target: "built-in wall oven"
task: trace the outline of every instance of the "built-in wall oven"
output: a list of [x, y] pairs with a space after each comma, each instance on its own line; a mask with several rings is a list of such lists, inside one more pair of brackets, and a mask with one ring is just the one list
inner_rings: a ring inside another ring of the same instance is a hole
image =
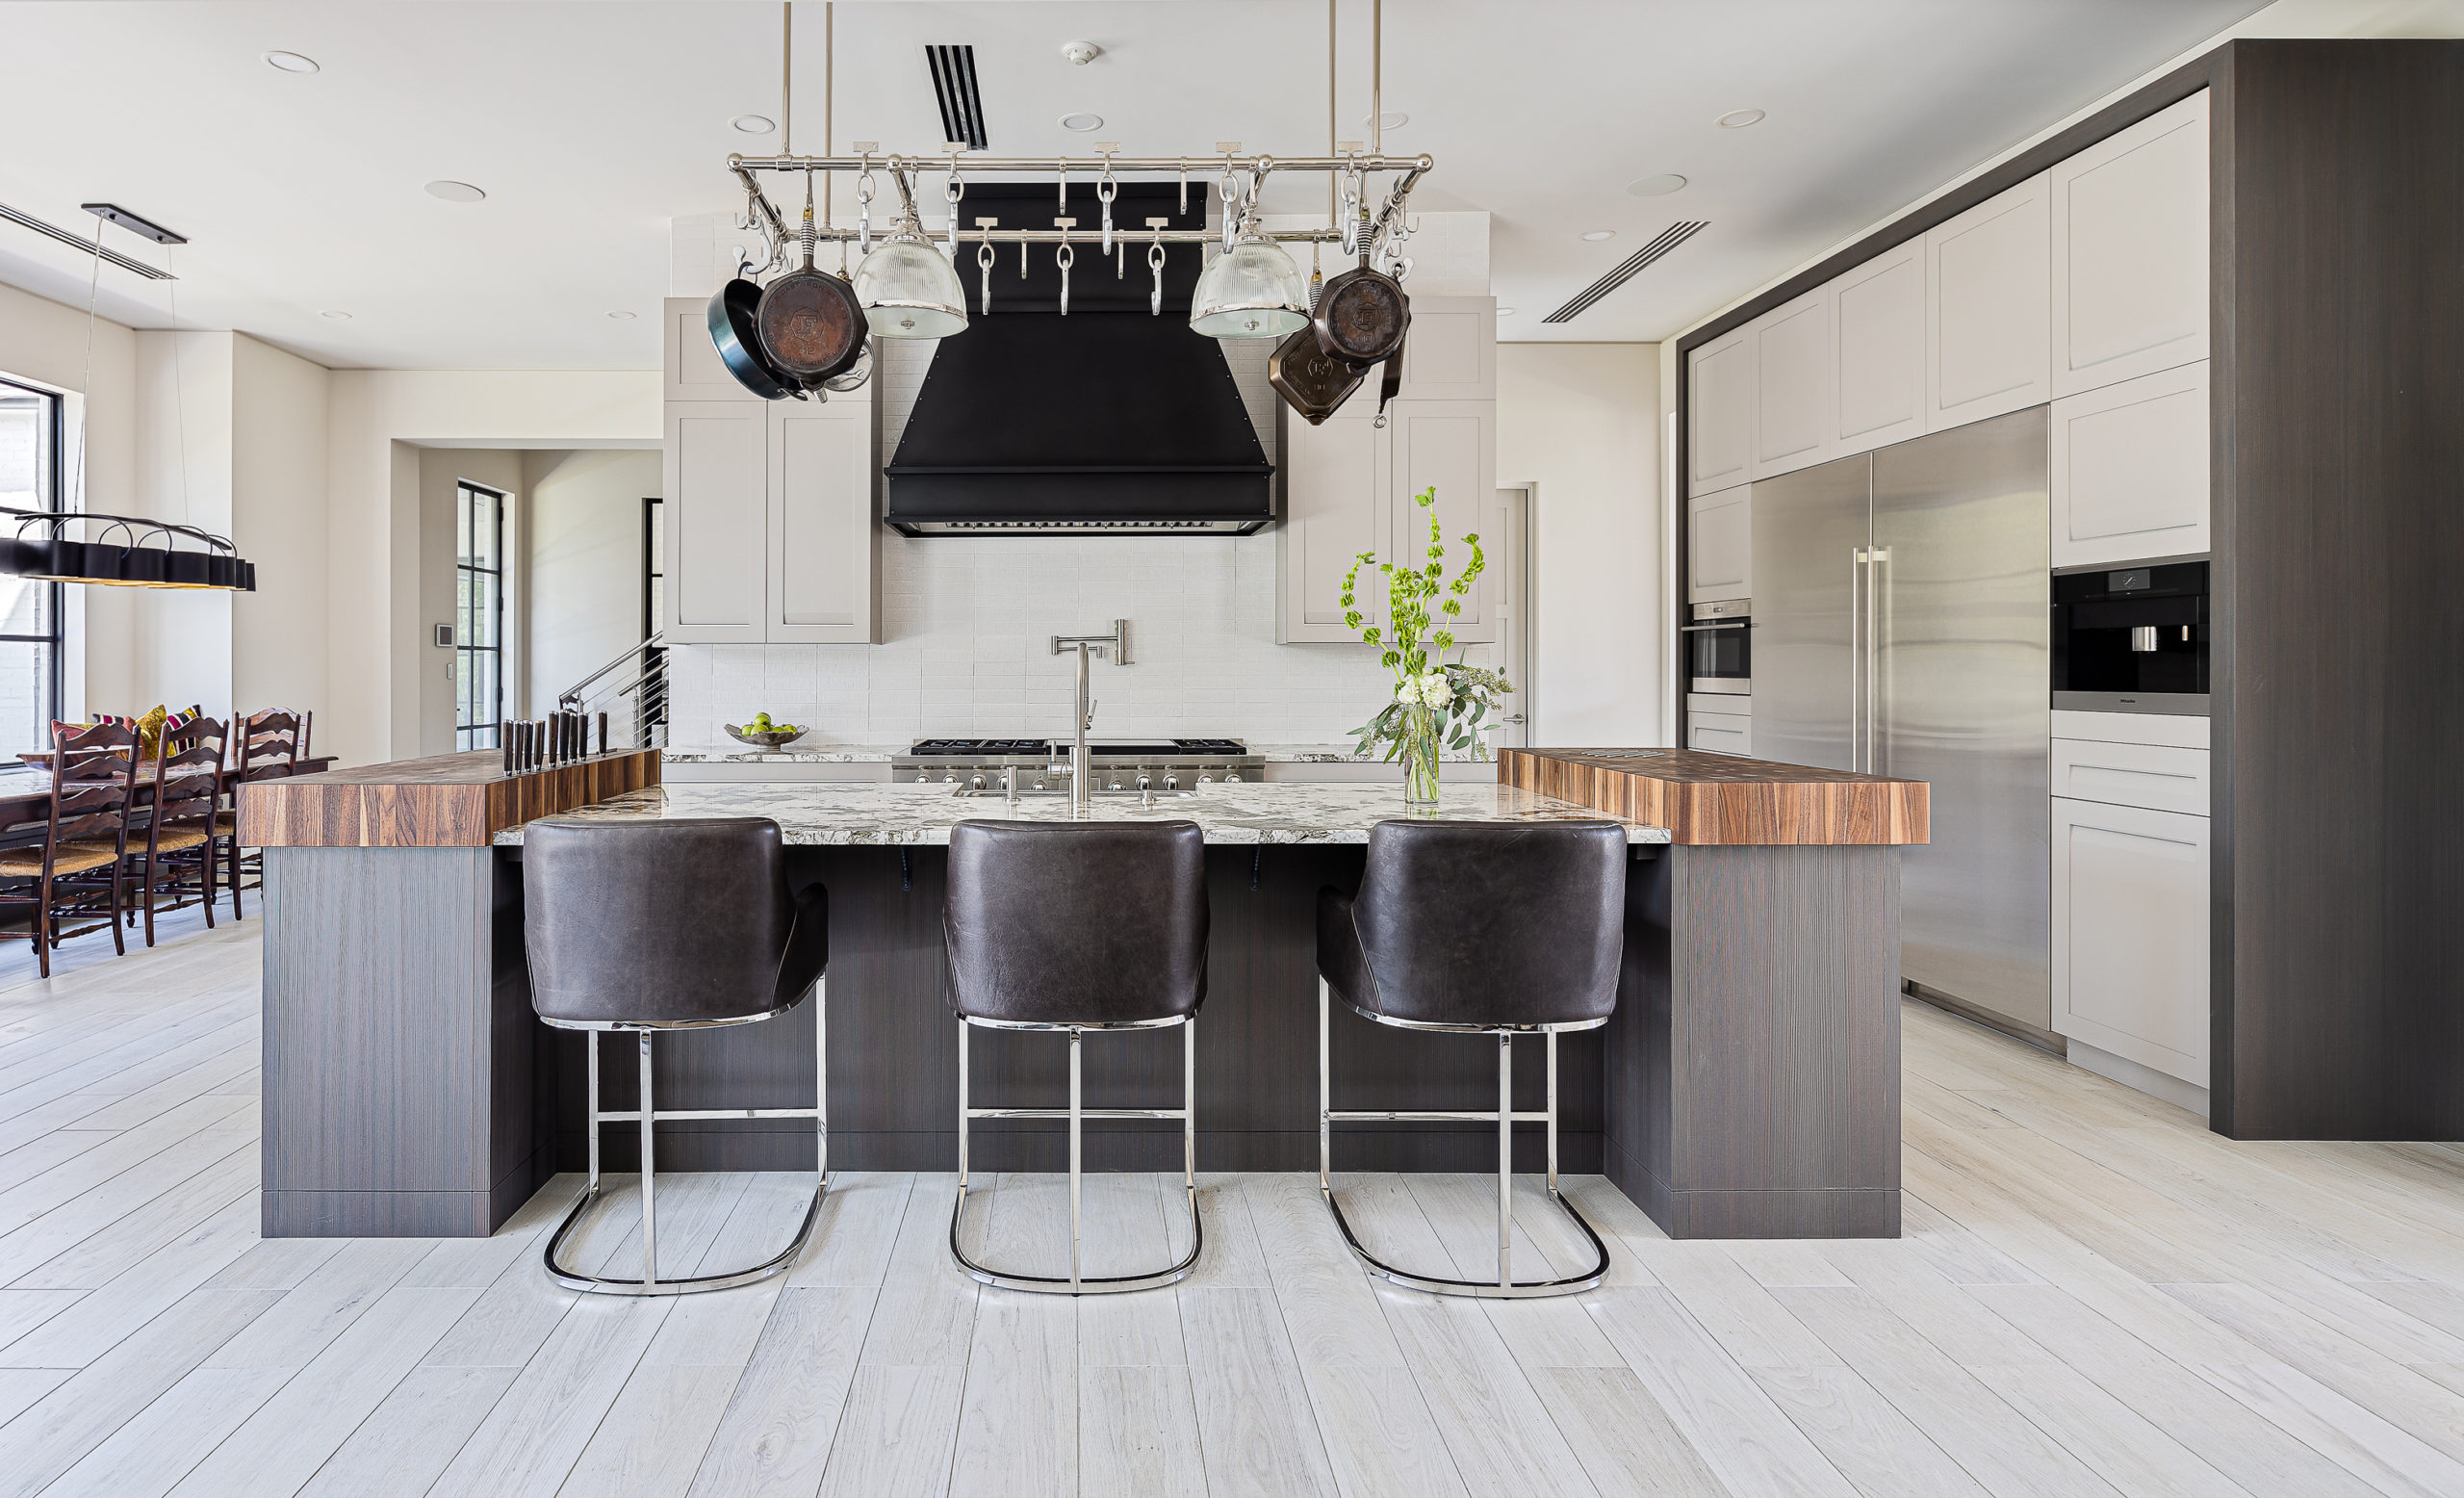
[[1751, 695], [1752, 687], [1750, 663], [1751, 600], [1735, 599], [1693, 605], [1691, 623], [1681, 627], [1691, 693]]
[[2192, 559], [2063, 570], [2052, 578], [2053, 707], [2062, 710], [2202, 714], [2208, 712], [2210, 623], [2208, 560]]

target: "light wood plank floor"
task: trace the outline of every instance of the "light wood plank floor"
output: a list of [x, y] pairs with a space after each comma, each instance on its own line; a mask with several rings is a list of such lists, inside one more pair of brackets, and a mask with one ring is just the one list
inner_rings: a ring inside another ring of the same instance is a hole
[[[0, 948], [0, 1498], [30, 1494], [2464, 1494], [2464, 1152], [2445, 1146], [2233, 1145], [2180, 1112], [1919, 1005], [1907, 1009], [1907, 1238], [1897, 1242], [1671, 1243], [1601, 1178], [1577, 1179], [1578, 1196], [1616, 1239], [1613, 1285], [1578, 1301], [1480, 1304], [1377, 1289], [1350, 1263], [1305, 1176], [1209, 1176], [1201, 1269], [1177, 1290], [1081, 1303], [980, 1290], [946, 1262], [947, 1175], [842, 1175], [815, 1248], [783, 1282], [682, 1301], [589, 1301], [552, 1287], [535, 1255], [576, 1183], [562, 1178], [492, 1241], [257, 1240], [257, 922], [206, 931], [189, 912], [152, 953], [82, 939], [42, 983], [23, 946]], [[1492, 1201], [1480, 1177], [1346, 1176], [1353, 1221], [1401, 1262], [1476, 1275], [1492, 1266]], [[798, 1176], [684, 1176], [660, 1188], [663, 1271], [754, 1260], [790, 1230], [803, 1202]], [[1176, 1194], [1154, 1176], [1104, 1176], [1087, 1189], [1093, 1273], [1165, 1259], [1184, 1232]], [[1065, 1252], [1057, 1179], [1003, 1177], [969, 1204], [968, 1239], [1003, 1266], [1057, 1267]], [[1570, 1235], [1525, 1182], [1514, 1250], [1522, 1273], [1574, 1264]], [[634, 1263], [637, 1221], [621, 1196], [578, 1247], [584, 1262]]]

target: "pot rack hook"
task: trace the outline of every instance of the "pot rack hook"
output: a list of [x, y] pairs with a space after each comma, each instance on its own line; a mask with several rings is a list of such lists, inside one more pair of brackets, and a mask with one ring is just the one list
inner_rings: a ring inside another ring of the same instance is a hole
[[1095, 149], [1103, 155], [1104, 165], [1095, 186], [1095, 191], [1101, 209], [1101, 251], [1108, 256], [1114, 252], [1114, 238], [1112, 217], [1112, 205], [1117, 194], [1118, 185], [1112, 168], [1112, 157], [1119, 148], [1117, 142], [1098, 142]]
[[1060, 272], [1060, 314], [1065, 317], [1068, 315], [1069, 303], [1069, 277], [1074, 259], [1074, 250], [1067, 237], [1067, 231], [1075, 226], [1074, 217], [1057, 217], [1054, 220], [1056, 227], [1063, 231], [1056, 252], [1056, 264]]
[[1068, 164], [1065, 158], [1057, 159], [1057, 214], [1067, 214], [1066, 193]]
[[878, 142], [850, 142], [859, 153], [861, 168], [856, 188], [860, 208], [859, 239], [861, 250], [868, 255], [872, 247], [871, 205], [876, 192], [870, 156], [878, 147]]
[[1166, 218], [1150, 218], [1145, 220], [1153, 233], [1146, 254], [1146, 262], [1153, 275], [1153, 287], [1150, 299], [1150, 315], [1160, 316], [1164, 292], [1163, 271], [1166, 259], [1166, 251], [1162, 238], [1162, 230], [1170, 221]]
[[948, 210], [947, 238], [947, 253], [955, 264], [958, 255], [961, 216], [958, 208], [965, 194], [965, 186], [961, 174], [958, 157], [965, 143], [959, 142], [944, 142], [944, 150], [950, 157], [943, 192]]
[[989, 231], [999, 223], [997, 218], [977, 218], [976, 222], [981, 234], [976, 262], [981, 273], [980, 314], [988, 315], [990, 308], [990, 288], [992, 271], [996, 258]]
[[1187, 158], [1181, 158], [1179, 168], [1179, 213], [1185, 217], [1189, 210], [1188, 200], [1189, 164]]
[[1221, 247], [1228, 251], [1234, 244], [1237, 215], [1233, 212], [1233, 205], [1240, 200], [1241, 194], [1234, 164], [1243, 143], [1238, 142], [1218, 142], [1217, 148], [1224, 156], [1224, 166], [1216, 187], [1221, 206]]

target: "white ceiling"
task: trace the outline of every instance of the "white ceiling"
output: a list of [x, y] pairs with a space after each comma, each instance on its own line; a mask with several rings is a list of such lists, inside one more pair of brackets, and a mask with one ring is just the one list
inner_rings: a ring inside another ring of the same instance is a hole
[[[181, 325], [240, 328], [335, 367], [589, 369], [654, 368], [672, 217], [736, 207], [723, 156], [779, 148], [730, 129], [732, 115], [780, 113], [780, 8], [776, 3], [21, 3], [0, 9], [0, 200], [85, 235], [81, 201], [112, 200], [192, 237], [174, 255]], [[2257, 10], [2250, 0], [1394, 0], [1386, 6], [1385, 107], [1410, 116], [1386, 145], [1437, 158], [1416, 207], [1490, 210], [1494, 279], [1510, 338], [1656, 339]], [[1219, 139], [1286, 155], [1322, 150], [1326, 140], [1325, 0], [1116, 0], [1112, 3], [851, 3], [837, 4], [834, 138], [929, 151], [942, 135], [921, 50], [927, 41], [974, 44], [993, 151], [1041, 155], [1116, 140], [1132, 154], [1206, 153]], [[0, 280], [82, 305], [90, 262], [20, 227], [0, 221]], [[1539, 319], [1680, 217], [1712, 226], [1574, 323], [1543, 329]], [[798, 4], [795, 145], [821, 148], [823, 5]], [[1342, 0], [1342, 137], [1365, 136], [1369, 0]], [[103, 313], [143, 326], [169, 326], [168, 285], [104, 269]], [[485, 203], [447, 204], [422, 191], [438, 177], [477, 183]], [[1629, 197], [1626, 182], [1664, 171], [1691, 179], [1671, 196]], [[317, 59], [315, 75], [277, 72], [259, 58], [275, 47]], [[1084, 109], [1107, 121], [1091, 136], [1062, 131], [1057, 116]], [[1072, 66], [1058, 49], [1082, 38], [1106, 49], [1091, 65]], [[159, 264], [162, 249], [109, 229], [106, 244]], [[1758, 126], [1724, 131], [1712, 119], [1744, 107], [1768, 111]]]

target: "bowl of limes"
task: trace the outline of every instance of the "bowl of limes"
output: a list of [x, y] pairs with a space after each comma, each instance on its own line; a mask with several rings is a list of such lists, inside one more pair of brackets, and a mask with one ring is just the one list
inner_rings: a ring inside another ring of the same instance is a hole
[[765, 752], [777, 752], [805, 735], [807, 728], [791, 724], [774, 722], [768, 712], [762, 710], [742, 726], [723, 724], [725, 732], [739, 742], [754, 746]]

